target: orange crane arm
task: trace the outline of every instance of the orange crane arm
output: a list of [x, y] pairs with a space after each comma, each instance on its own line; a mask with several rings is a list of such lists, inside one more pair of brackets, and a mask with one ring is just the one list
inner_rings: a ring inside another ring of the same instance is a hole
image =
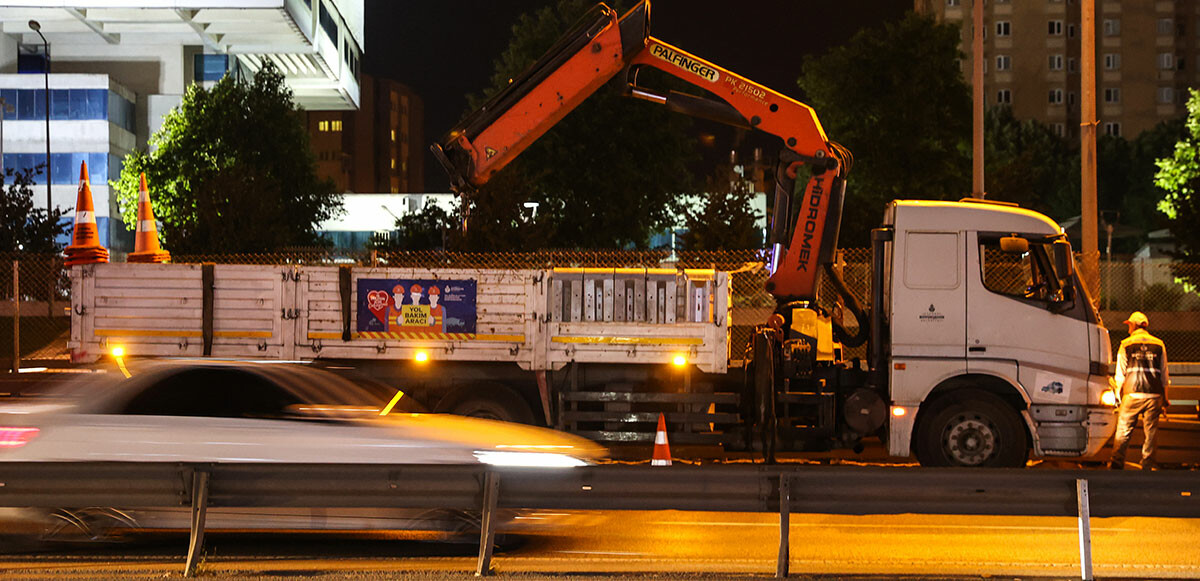
[[[463, 121], [431, 149], [450, 175], [452, 187], [461, 192], [480, 186], [616, 74], [627, 71], [627, 91], [630, 96], [662, 104], [675, 111], [774, 134], [785, 144], [776, 173], [774, 207], [769, 238], [775, 249], [768, 289], [780, 302], [815, 299], [819, 267], [831, 262], [836, 246], [850, 153], [827, 138], [812, 108], [649, 35], [649, 0], [644, 0], [620, 18], [604, 4], [598, 4], [530, 68]], [[671, 91], [660, 92], [637, 84], [637, 70], [648, 65], [710, 92], [715, 98]], [[791, 203], [798, 168], [808, 166], [811, 176], [794, 212]], [[790, 228], [790, 244], [782, 246]]]

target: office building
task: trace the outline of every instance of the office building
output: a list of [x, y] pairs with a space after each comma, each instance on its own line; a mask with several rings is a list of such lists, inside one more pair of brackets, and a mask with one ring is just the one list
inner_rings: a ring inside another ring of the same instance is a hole
[[[118, 0], [58, 1], [45, 0], [14, 2], [0, 8], [0, 95], [11, 107], [3, 116], [3, 166], [18, 169], [46, 163], [48, 113], [52, 204], [64, 208], [75, 206], [80, 162], [87, 159], [96, 214], [102, 240], [115, 251], [128, 250], [133, 238], [123, 227], [111, 228], [112, 217], [119, 221], [119, 212], [106, 182], [119, 176], [124, 156], [136, 148], [144, 149], [166, 113], [180, 103], [186, 87], [195, 82], [211, 85], [227, 73], [251, 77], [269, 59], [280, 69], [300, 108], [355, 110], [360, 104], [359, 69], [363, 47], [363, 0], [147, 0], [132, 2]], [[36, 178], [35, 199], [44, 205], [45, 174]]]

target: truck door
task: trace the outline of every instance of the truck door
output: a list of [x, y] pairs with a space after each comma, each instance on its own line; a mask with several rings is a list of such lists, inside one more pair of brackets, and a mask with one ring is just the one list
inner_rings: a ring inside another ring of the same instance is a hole
[[[1020, 383], [1033, 403], [1085, 404], [1089, 357], [1087, 326], [1076, 303], [1087, 298], [1056, 291], [1057, 285], [1053, 268], [1051, 239], [1043, 234], [1022, 234], [968, 232], [968, 293], [967, 354], [969, 371], [997, 375]], [[1028, 240], [1028, 251], [1022, 252], [1001, 249], [1001, 240], [1005, 236]]]
[[908, 230], [901, 233], [895, 242], [896, 264], [893, 287], [892, 342], [892, 356], [898, 360], [908, 357], [944, 359], [955, 359], [961, 364], [965, 346], [965, 259], [963, 249], [963, 233], [951, 231], [926, 231]]

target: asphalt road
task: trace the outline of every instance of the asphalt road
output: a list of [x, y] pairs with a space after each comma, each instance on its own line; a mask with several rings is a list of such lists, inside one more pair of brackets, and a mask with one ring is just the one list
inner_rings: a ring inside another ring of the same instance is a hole
[[[850, 517], [800, 514], [791, 516], [790, 570], [799, 578], [815, 575], [936, 578], [1079, 578], [1078, 538], [1075, 518], [975, 517], [906, 515]], [[671, 511], [531, 513], [507, 526], [507, 547], [494, 557], [494, 571], [504, 577], [543, 573], [619, 577], [634, 574], [680, 577], [770, 576], [774, 574], [779, 524], [774, 515], [735, 513], [687, 513]], [[211, 578], [302, 578], [306, 579], [455, 578], [471, 575], [477, 562], [472, 538], [452, 542], [417, 534], [385, 534], [209, 535], [199, 574]], [[1096, 579], [1200, 579], [1200, 519], [1105, 518], [1092, 520], [1094, 567]], [[184, 535], [144, 537], [131, 545], [91, 549], [65, 548], [52, 553], [0, 555], [0, 578], [37, 579], [147, 578], [180, 575], [187, 545]]]

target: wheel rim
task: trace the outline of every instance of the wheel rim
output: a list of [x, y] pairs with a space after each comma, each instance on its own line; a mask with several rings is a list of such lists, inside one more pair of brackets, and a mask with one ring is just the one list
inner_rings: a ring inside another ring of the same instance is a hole
[[997, 448], [997, 427], [986, 418], [974, 415], [960, 414], [953, 417], [944, 430], [942, 442], [944, 451], [950, 460], [957, 464], [972, 466], [981, 465], [993, 456]]

